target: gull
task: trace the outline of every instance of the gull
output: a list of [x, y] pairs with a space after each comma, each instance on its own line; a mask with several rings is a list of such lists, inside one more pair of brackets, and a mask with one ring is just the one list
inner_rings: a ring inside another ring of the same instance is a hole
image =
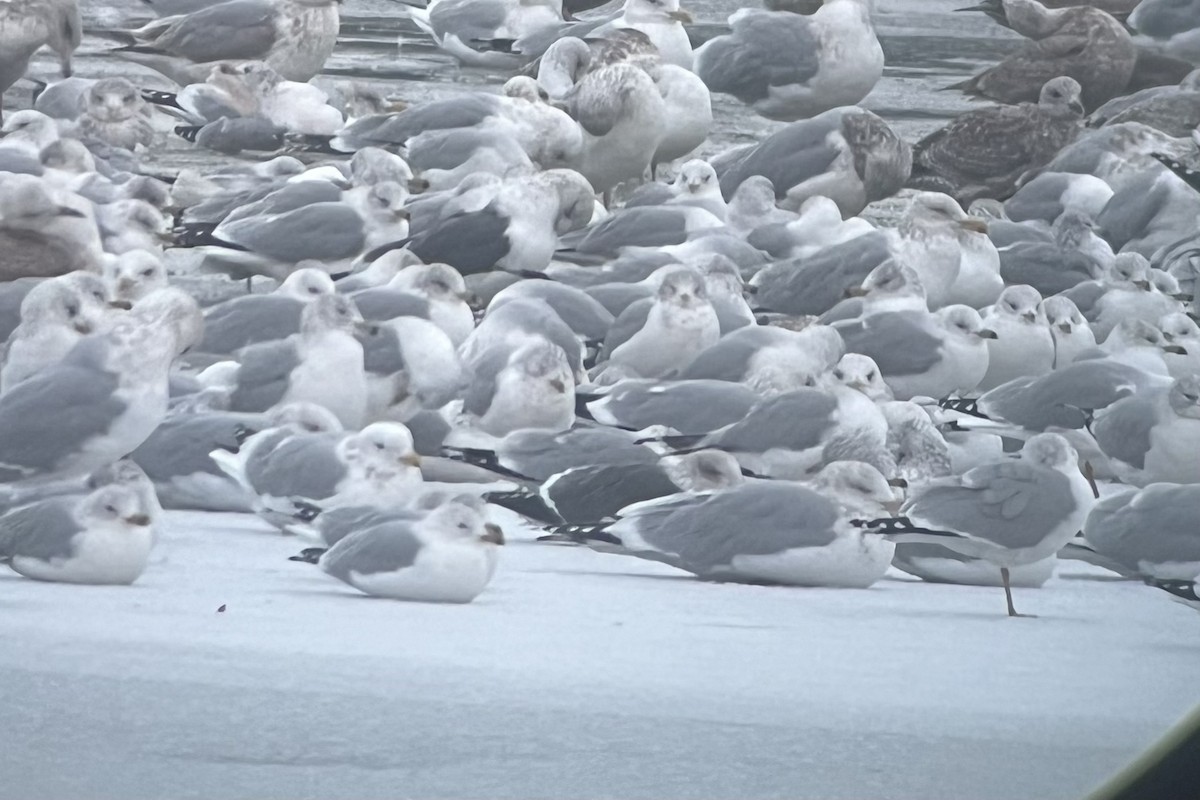
[[800, 331], [764, 326], [746, 326], [721, 337], [715, 344], [698, 355], [679, 377], [686, 380], [706, 379], [736, 382], [746, 385], [762, 396], [775, 395], [814, 385], [818, 377], [831, 369], [844, 352], [844, 345], [836, 330], [828, 326], [814, 325]]
[[844, 217], [856, 216], [868, 203], [894, 195], [908, 180], [913, 163], [911, 148], [879, 117], [854, 105], [823, 112], [810, 119], [790, 124], [759, 143], [723, 153], [711, 162], [720, 177], [723, 195], [728, 199], [742, 182], [753, 175], [762, 175], [771, 180], [782, 208], [795, 211], [807, 198], [823, 194], [836, 202]]
[[235, 352], [238, 365], [229, 378], [229, 411], [262, 412], [282, 403], [309, 402], [325, 407], [348, 429], [358, 429], [364, 424], [367, 407], [367, 384], [364, 369], [363, 348], [353, 335], [366, 325], [351, 299], [337, 294], [323, 294], [306, 305], [301, 315], [300, 332], [287, 339], [250, 345]]
[[711, 39], [695, 52], [696, 70], [711, 90], [732, 95], [766, 118], [790, 122], [808, 118], [837, 107], [856, 105], [865, 98], [883, 75], [884, 54], [871, 23], [871, 0], [826, 0], [811, 17], [791, 12], [749, 8], [740, 9], [728, 18], [732, 33]]
[[951, 305], [934, 312], [920, 311], [885, 312], [868, 316], [856, 321], [835, 323], [834, 327], [841, 336], [847, 350], [868, 356], [876, 362], [885, 381], [900, 401], [922, 396], [940, 398], [955, 394], [972, 394], [989, 369], [989, 341], [998, 335], [987, 327], [977, 311], [966, 306]]
[[437, 46], [463, 64], [471, 66], [510, 69], [517, 68], [537, 57], [537, 48], [532, 43], [538, 36], [564, 27], [562, 0], [527, 0], [515, 3], [504, 0], [432, 0], [426, 8], [405, 7], [404, 12], [417, 26], [431, 37]]
[[594, 378], [604, 374], [622, 377], [658, 378], [684, 371], [700, 352], [715, 344], [721, 335], [717, 313], [709, 299], [703, 276], [691, 268], [683, 267], [665, 274], [653, 301], [634, 303], [616, 319], [605, 341], [602, 366]]
[[1200, 486], [1189, 484], [1155, 483], [1138, 490], [1126, 490], [1098, 500], [1085, 522], [1083, 532], [1087, 544], [1131, 574], [1152, 581], [1180, 581], [1193, 588], [1200, 575], [1197, 565], [1200, 560], [1200, 544], [1193, 521], [1200, 506]]
[[614, 316], [600, 303], [582, 290], [553, 281], [536, 279], [529, 279], [516, 282], [497, 293], [488, 305], [490, 310], [514, 299], [528, 297], [545, 301], [584, 343], [602, 341], [614, 322]]
[[1090, 486], [1079, 469], [1077, 453], [1063, 437], [1050, 432], [1031, 437], [1022, 447], [1019, 460], [1006, 460], [974, 468], [962, 475], [915, 488], [899, 513], [903, 516], [859, 522], [866, 531], [883, 534], [890, 541], [940, 544], [968, 556], [984, 559], [999, 567], [1009, 617], [1019, 616], [1013, 605], [1010, 584], [1010, 567], [1038, 562], [1054, 554], [1080, 530], [1095, 500]]
[[33, 288], [21, 303], [21, 322], [9, 337], [0, 372], [0, 396], [18, 383], [59, 362], [71, 349], [88, 335], [106, 330], [112, 315], [107, 288], [100, 277], [90, 273], [77, 272], [46, 280]]
[[573, 424], [575, 402], [572, 370], [561, 348], [548, 341], [534, 338], [514, 348], [497, 345], [485, 351], [473, 366], [473, 375], [464, 395], [462, 411], [472, 427], [497, 438], [522, 429], [566, 430]]
[[[7, 175], [0, 188], [0, 249], [7, 254], [0, 265], [0, 280], [6, 281], [24, 277], [49, 277], [66, 274], [78, 270], [95, 270], [101, 262], [101, 245], [96, 223], [78, 208], [59, 201], [55, 192], [39, 178], [28, 175]], [[18, 114], [9, 118], [10, 125]]]
[[389, 419], [406, 421], [423, 408], [437, 409], [458, 398], [469, 381], [452, 341], [433, 323], [417, 317], [403, 316], [373, 325], [368, 333], [359, 333], [359, 341], [363, 344], [364, 364], [368, 379], [368, 420]]
[[1018, 377], [1042, 375], [1052, 371], [1055, 359], [1055, 342], [1047, 319], [1041, 307], [1042, 297], [1033, 287], [1025, 285], [1007, 286], [993, 305], [984, 310], [982, 320], [985, 327], [995, 333], [995, 338], [987, 341], [988, 356], [986, 373], [975, 391], [984, 392]]
[[811, 256], [824, 249], [845, 242], [876, 230], [874, 225], [858, 217], [843, 220], [840, 211], [834, 202], [821, 194], [806, 199], [799, 209], [799, 217], [786, 223], [757, 227], [747, 238], [748, 242], [778, 258], [792, 259]]
[[86, 144], [97, 142], [131, 151], [140, 145], [144, 148], [151, 144], [155, 136], [151, 107], [145, 102], [135, 86], [127, 79], [120, 77], [99, 79], [84, 93], [75, 129], [75, 135]]
[[106, 332], [93, 334], [76, 345], [61, 361], [11, 388], [0, 399], [0, 482], [80, 476], [135, 450], [166, 416], [168, 401], [168, 370], [173, 360], [200, 338], [203, 318], [195, 301], [184, 292], [169, 287], [146, 296]]
[[1095, 348], [1096, 340], [1088, 322], [1069, 298], [1060, 295], [1044, 298], [1041, 305], [1042, 312], [1046, 318], [1054, 344], [1054, 356], [1053, 369], [1060, 369], [1072, 363], [1083, 353]]
[[895, 494], [882, 475], [868, 465], [856, 462], [840, 462], [827, 466], [808, 487], [785, 482], [755, 481], [712, 493], [680, 493], [623, 508], [618, 521], [551, 528], [601, 550], [664, 562], [707, 580], [759, 583], [778, 585], [866, 588], [883, 576], [891, 562], [893, 547], [887, 542], [876, 541], [849, 523], [856, 515], [880, 511], [895, 504]]
[[351, 533], [320, 555], [318, 565], [324, 572], [370, 596], [409, 601], [439, 603], [469, 603], [482, 593], [493, 577], [498, 559], [497, 547], [504, 544], [503, 532], [495, 524], [485, 522], [480, 501], [464, 496], [453, 499], [417, 520], [408, 521], [392, 520]]
[[109, 32], [129, 42], [115, 51], [123, 57], [156, 70], [183, 86], [203, 80], [215, 61], [262, 60], [289, 81], [307, 81], [319, 72], [333, 51], [339, 27], [339, 14], [335, 0], [227, 0], [190, 13], [160, 18], [134, 30]]
[[1125, 482], [1141, 485], [1158, 482], [1187, 483], [1200, 483], [1200, 467], [1193, 456], [1200, 445], [1200, 375], [1194, 373], [1176, 380], [1167, 390], [1152, 388], [1113, 403], [1097, 413], [1091, 429], [1101, 451], [1114, 462], [1113, 467]]
[[761, 397], [751, 389], [739, 383], [715, 380], [685, 380], [669, 382], [631, 379], [621, 381], [608, 387], [581, 387], [576, 394], [578, 415], [608, 426], [640, 431], [657, 426], [666, 427], [684, 435], [709, 433], [744, 418]]
[[0, 560], [21, 575], [35, 580], [81, 584], [128, 585], [136, 581], [146, 568], [154, 540], [152, 527], [157, 509], [138, 489], [117, 483], [103, 486], [83, 496], [58, 496], [16, 508], [0, 517]]
[[947, 192], [965, 204], [982, 197], [1004, 198], [1013, 193], [1021, 176], [1048, 163], [1080, 134], [1083, 112], [1079, 83], [1071, 77], [1057, 77], [1044, 83], [1037, 104], [1025, 103], [1014, 106], [1000, 106], [968, 112], [957, 117], [946, 126], [928, 135], [913, 147], [913, 186]]
[[637, 443], [636, 437], [628, 432], [601, 427], [580, 427], [557, 432], [541, 429], [520, 429], [495, 440], [487, 447], [462, 447], [454, 444], [455, 434], [451, 435], [443, 449], [446, 456], [454, 461], [486, 470], [490, 473], [525, 482], [543, 482], [555, 475], [574, 468], [599, 465], [656, 464], [661, 456], [647, 446]]
[[72, 72], [72, 54], [81, 42], [83, 26], [77, 2], [73, 0], [26, 0], [22, 2], [5, 2], [0, 10], [0, 96], [25, 75], [31, 57], [43, 46], [48, 46], [58, 55], [63, 78], [69, 77]]
[[132, 250], [106, 260], [101, 269], [101, 275], [112, 302], [119, 304], [132, 304], [154, 291], [168, 287], [168, 281], [166, 269], [162, 262], [154, 253], [141, 250]]
[[304, 308], [319, 297], [335, 293], [334, 283], [327, 273], [320, 269], [304, 266], [302, 261], [273, 293], [262, 295], [248, 295], [234, 298], [211, 307], [205, 313], [205, 330], [203, 338], [196, 348], [197, 352], [225, 355], [252, 344], [287, 338], [299, 332]]
[[583, 346], [572, 330], [545, 300], [532, 297], [522, 297], [502, 303], [490, 309], [479, 324], [459, 348], [464, 363], [472, 367], [487, 352], [498, 346], [510, 351], [529, 341], [548, 341], [563, 349], [573, 375], [582, 375]]
[[1200, 374], [1200, 327], [1193, 318], [1182, 312], [1176, 312], [1162, 316], [1157, 324], [1166, 342], [1184, 349], [1185, 353], [1164, 352], [1163, 357], [1172, 378], [1178, 379], [1194, 374]]

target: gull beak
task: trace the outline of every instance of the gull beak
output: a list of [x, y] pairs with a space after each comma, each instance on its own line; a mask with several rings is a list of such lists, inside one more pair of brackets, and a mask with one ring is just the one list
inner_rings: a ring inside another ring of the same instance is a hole
[[1057, 326], [1060, 331], [1064, 333], [1068, 334], [1072, 332], [1072, 326], [1068, 323], [1062, 323]]
[[1172, 344], [1163, 346], [1162, 350], [1167, 353], [1179, 355], [1187, 355], [1187, 351], [1183, 346]]
[[109, 302], [108, 305], [110, 308], [128, 311], [132, 308], [132, 303], [126, 300], [117, 299]]
[[125, 518], [125, 520], [128, 524], [140, 527], [144, 527], [151, 524], [151, 519], [149, 515], [145, 514], [135, 514], [135, 515]]
[[681, 9], [674, 11], [668, 13], [668, 17], [673, 20], [685, 24], [691, 24], [693, 20], [692, 16], [685, 10], [681, 8]]
[[897, 488], [908, 488], [908, 483], [905, 479], [901, 478], [894, 478], [889, 480], [888, 481], [888, 485]]
[[399, 220], [407, 221], [411, 219], [411, 215], [409, 211], [405, 209], [401, 208], [394, 211], [393, 214], [396, 219]]
[[975, 217], [969, 217], [959, 221], [958, 224], [962, 229], [977, 233], [988, 234], [988, 225], [986, 221]]
[[1085, 113], [1085, 109], [1083, 105], [1079, 100], [1073, 100], [1068, 104], [1070, 109], [1082, 117]]
[[421, 460], [420, 455], [416, 453], [407, 455], [401, 459], [401, 463], [411, 467], [421, 467]]
[[1027, 312], [1023, 314], [1022, 313], [1021, 317], [1023, 321], [1031, 323], [1035, 322], [1037, 318], [1036, 313], [1032, 312]]
[[91, 324], [86, 322], [76, 322], [73, 326], [78, 333], [85, 335], [92, 333], [93, 329]]
[[1150, 282], [1145, 280], [1139, 280], [1132, 282], [1134, 286], [1144, 291], [1150, 291], [1151, 286]]
[[843, 294], [846, 298], [862, 297], [868, 295], [868, 290], [861, 286], [853, 286], [846, 289]]
[[359, 320], [354, 323], [354, 328], [357, 333], [366, 336], [374, 336], [379, 334], [381, 327], [377, 323], [363, 320]]
[[558, 393], [565, 393], [566, 389], [565, 385], [563, 381], [559, 379], [552, 379], [549, 383], [552, 388]]
[[986, 339], [998, 339], [997, 334], [993, 331], [989, 329], [982, 329], [976, 332], [976, 334], [979, 338]]
[[505, 539], [502, 529], [493, 523], [486, 523], [484, 526], [485, 533], [480, 537], [481, 541], [497, 545], [505, 545]]
[[420, 177], [414, 177], [408, 181], [407, 187], [409, 192], [415, 194], [419, 194], [429, 189], [430, 185], [429, 181]]
[[81, 218], [86, 216], [84, 213], [75, 209], [64, 206], [59, 206], [56, 210], [56, 215], [59, 216]]
[[405, 101], [396, 99], [398, 100], [391, 100], [384, 106], [384, 110], [388, 112], [398, 113], [406, 110], [409, 106]]

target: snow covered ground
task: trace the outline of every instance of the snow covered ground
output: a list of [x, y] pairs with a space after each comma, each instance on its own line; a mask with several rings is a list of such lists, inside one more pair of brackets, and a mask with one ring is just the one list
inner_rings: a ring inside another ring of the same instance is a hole
[[306, 565], [285, 560], [304, 543], [269, 533], [248, 517], [171, 514], [153, 564], [136, 586], [110, 588], [41, 584], [5, 573], [0, 582], [0, 798], [182, 797], [715, 798], [727, 797], [1077, 798], [1125, 764], [1200, 699], [1193, 669], [1200, 651], [1200, 615], [1139, 584], [1078, 578], [1090, 568], [1068, 562], [1043, 590], [1018, 590], [1017, 605], [1039, 619], [1007, 619], [1001, 590], [886, 580], [867, 590], [807, 590], [704, 584], [661, 566], [570, 547], [511, 542], [493, 585], [471, 606], [442, 607], [368, 599]]

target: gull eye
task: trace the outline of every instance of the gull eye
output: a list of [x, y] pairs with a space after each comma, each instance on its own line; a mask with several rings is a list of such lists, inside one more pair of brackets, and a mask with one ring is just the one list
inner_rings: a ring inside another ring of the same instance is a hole
[[374, 447], [378, 450], [383, 450], [385, 449], [385, 445], [381, 442], [376, 442]]
[[876, 373], [873, 371], [867, 375], [867, 380], [870, 381], [874, 381], [876, 377]]
[[67, 304], [66, 309], [67, 315], [72, 318], [76, 317], [79, 312], [79, 307], [73, 304]]
[[143, 270], [141, 274], [145, 277], [151, 277], [154, 273], [154, 268], [148, 268]]
[[108, 512], [115, 515], [118, 513], [116, 508], [113, 505], [109, 504], [103, 508]]
[[457, 522], [457, 528], [464, 531], [469, 529], [469, 525], [465, 522]]
[[844, 373], [839, 369], [834, 371], [833, 375], [834, 375], [835, 379], [840, 380], [844, 379]]

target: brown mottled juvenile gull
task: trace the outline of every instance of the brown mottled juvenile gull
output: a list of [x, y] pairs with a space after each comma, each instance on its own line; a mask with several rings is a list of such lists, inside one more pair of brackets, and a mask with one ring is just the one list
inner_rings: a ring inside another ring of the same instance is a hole
[[1000, 106], [968, 112], [957, 117], [946, 126], [925, 137], [914, 148], [912, 185], [949, 193], [964, 204], [981, 197], [1006, 197], [1012, 193], [1022, 175], [1051, 161], [1058, 152], [1079, 135], [1083, 113], [1079, 83], [1070, 77], [1057, 77], [1043, 85], [1038, 104], [1024, 103], [1014, 106]]

